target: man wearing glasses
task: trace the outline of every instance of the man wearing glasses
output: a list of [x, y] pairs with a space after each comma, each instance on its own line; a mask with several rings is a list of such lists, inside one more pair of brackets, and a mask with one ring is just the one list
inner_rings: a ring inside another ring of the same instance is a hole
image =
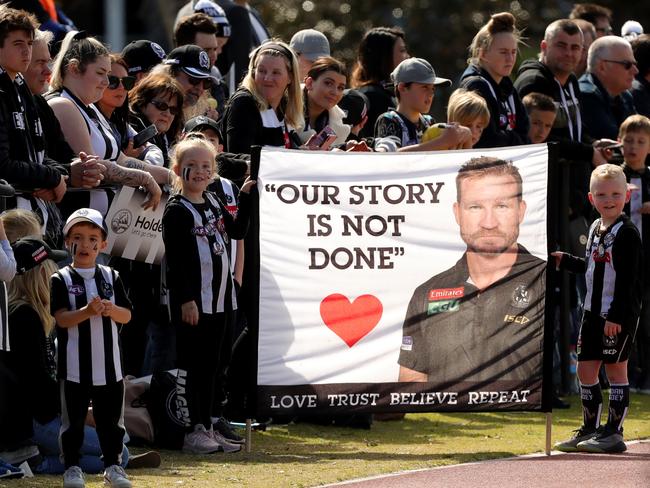
[[[182, 87], [184, 92], [184, 104], [183, 109], [186, 111], [195, 105], [202, 96], [205, 90], [209, 90], [212, 84], [212, 80], [210, 70], [210, 61], [207, 53], [198, 46], [190, 44], [178, 47], [171, 51], [163, 63], [170, 66], [170, 73]], [[185, 112], [186, 118], [192, 118], [187, 116]]]
[[580, 88], [582, 95], [583, 116], [588, 134], [595, 139], [617, 139], [619, 126], [628, 116], [636, 113], [630, 89], [638, 71], [637, 66], [630, 43], [626, 40], [615, 36], [605, 36], [594, 41], [589, 50], [587, 72], [580, 80]]

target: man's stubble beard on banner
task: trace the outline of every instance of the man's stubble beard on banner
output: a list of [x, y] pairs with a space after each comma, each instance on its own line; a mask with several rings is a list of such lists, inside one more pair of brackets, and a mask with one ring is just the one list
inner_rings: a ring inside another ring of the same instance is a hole
[[488, 256], [497, 256], [507, 252], [517, 252], [517, 248], [516, 244], [519, 234], [519, 228], [515, 227], [512, 232], [493, 231], [481, 231], [470, 234], [461, 232], [461, 237], [466, 244], [468, 252], [480, 254]]

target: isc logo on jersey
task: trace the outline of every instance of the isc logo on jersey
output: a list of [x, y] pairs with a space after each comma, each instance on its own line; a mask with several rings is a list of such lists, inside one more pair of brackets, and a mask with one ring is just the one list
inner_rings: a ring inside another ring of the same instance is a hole
[[454, 288], [432, 289], [428, 292], [427, 314], [432, 315], [444, 312], [454, 312], [459, 310], [460, 306], [460, 300], [464, 295], [464, 287]]

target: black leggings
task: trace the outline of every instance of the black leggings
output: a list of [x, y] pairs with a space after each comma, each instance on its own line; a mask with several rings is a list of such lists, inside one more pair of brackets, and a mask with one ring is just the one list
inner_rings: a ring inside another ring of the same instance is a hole
[[214, 398], [214, 386], [219, 365], [219, 358], [222, 345], [226, 321], [226, 313], [200, 314], [197, 326], [192, 326], [176, 320], [177, 346], [177, 363], [179, 370], [177, 385], [178, 401], [182, 404], [186, 404], [189, 417], [186, 421], [190, 430], [198, 424], [202, 424], [208, 429], [211, 425], [211, 416]]

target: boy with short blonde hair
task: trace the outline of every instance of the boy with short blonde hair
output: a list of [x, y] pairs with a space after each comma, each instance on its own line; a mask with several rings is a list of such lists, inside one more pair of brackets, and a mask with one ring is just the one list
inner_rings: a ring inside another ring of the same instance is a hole
[[[567, 452], [578, 451], [605, 453], [623, 452], [627, 449], [623, 439], [623, 423], [629, 407], [629, 386], [627, 374], [627, 362], [637, 328], [641, 302], [643, 275], [642, 267], [643, 253], [640, 236], [635, 226], [623, 212], [624, 207], [631, 197], [623, 170], [617, 165], [605, 164], [593, 169], [590, 181], [589, 200], [601, 216], [592, 225], [589, 231], [585, 258], [579, 258], [563, 252], [553, 252], [557, 266], [576, 273], [585, 273], [587, 289], [584, 305], [584, 312], [577, 345], [578, 359], [578, 377], [580, 381], [583, 410], [583, 425], [576, 431], [571, 439], [556, 444], [556, 449]], [[598, 377], [599, 368], [603, 362], [610, 383], [609, 410], [606, 426], [600, 426], [600, 416], [602, 408], [602, 394]]]
[[460, 88], [453, 92], [448, 101], [447, 116], [448, 123], [455, 123], [469, 128], [472, 134], [472, 147], [478, 142], [484, 129], [489, 123], [490, 117], [490, 113], [485, 99], [475, 92]]
[[[625, 211], [640, 233], [643, 244], [645, 264], [644, 270], [645, 276], [650, 277], [650, 170], [646, 165], [647, 156], [650, 152], [650, 119], [642, 115], [634, 115], [627, 118], [621, 125], [618, 138], [622, 145], [624, 160], [623, 168], [626, 178], [632, 189], [630, 201], [625, 207]], [[641, 312], [635, 347], [631, 355], [629, 368], [631, 389], [646, 394], [650, 394], [650, 279], [646, 279], [644, 285]]]

